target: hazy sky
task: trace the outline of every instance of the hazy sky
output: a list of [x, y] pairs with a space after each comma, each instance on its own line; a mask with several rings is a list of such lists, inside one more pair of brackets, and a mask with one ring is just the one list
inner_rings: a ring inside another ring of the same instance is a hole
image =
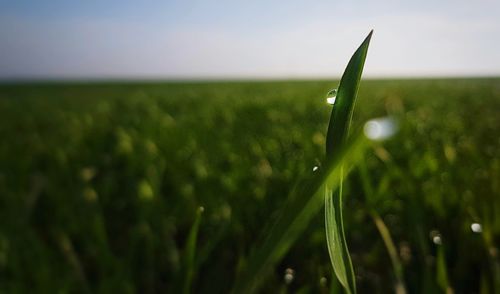
[[500, 75], [500, 0], [392, 1], [352, 1], [256, 0], [250, 1], [210, 0], [148, 0], [144, 1], [116, 0], [56, 0], [46, 1], [0, 0], [0, 79], [21, 78], [171, 78], [320, 77], [329, 77], [341, 74], [350, 56], [371, 29], [375, 30], [364, 73], [370, 76], [423, 76]]

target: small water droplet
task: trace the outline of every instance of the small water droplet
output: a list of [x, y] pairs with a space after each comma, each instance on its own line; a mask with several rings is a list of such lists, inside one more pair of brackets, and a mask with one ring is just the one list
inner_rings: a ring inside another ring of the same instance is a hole
[[436, 236], [434, 236], [433, 239], [433, 243], [437, 245], [441, 245], [442, 244], [442, 240], [440, 236], [438, 235]]
[[332, 96], [336, 96], [337, 94], [337, 89], [334, 89], [330, 90], [327, 94], [327, 96], [330, 96], [328, 97]]
[[385, 118], [373, 119], [364, 124], [364, 133], [366, 137], [372, 140], [384, 140], [390, 137], [396, 133], [397, 129], [397, 122], [393, 118], [389, 117], [383, 117]]
[[290, 268], [287, 268], [285, 271], [284, 280], [286, 284], [290, 284], [293, 281], [294, 277], [294, 270]]
[[482, 225], [478, 223], [472, 223], [471, 226], [471, 230], [475, 233], [482, 233]]
[[327, 285], [327, 278], [323, 276], [323, 277], [320, 278], [320, 285], [324, 287], [328, 286]]
[[327, 93], [327, 97], [326, 99], [328, 104], [333, 105], [335, 102], [337, 94], [337, 89], [333, 89], [331, 90]]
[[437, 230], [434, 230], [430, 231], [429, 235], [434, 244], [439, 245], [443, 244], [442, 243], [441, 235], [439, 231]]
[[198, 212], [201, 213], [205, 212], [204, 211], [204, 207], [202, 206], [201, 206], [198, 208]]
[[313, 172], [317, 171], [319, 168], [318, 166], [314, 166], [312, 169]]

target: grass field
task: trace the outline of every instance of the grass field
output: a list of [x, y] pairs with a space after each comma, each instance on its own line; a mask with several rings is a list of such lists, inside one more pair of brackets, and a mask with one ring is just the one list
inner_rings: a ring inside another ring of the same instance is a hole
[[[195, 293], [223, 293], [229, 291], [250, 254], [262, 240], [262, 227], [276, 216], [294, 185], [324, 157], [325, 134], [331, 107], [325, 103], [325, 94], [337, 84], [331, 81], [180, 82], [160, 83], [0, 84], [0, 289], [2, 293], [54, 292], [179, 293], [188, 281]], [[453, 290], [457, 293], [500, 293], [500, 264], [497, 246], [500, 240], [500, 109], [500, 79], [449, 79], [443, 80], [362, 80], [352, 128], [360, 128], [368, 119], [390, 115], [399, 121], [399, 131], [391, 140], [373, 145], [362, 162], [351, 173], [344, 186], [346, 232], [360, 293], [391, 293], [400, 274], [409, 293], [437, 293]], [[261, 290], [266, 293], [337, 293], [339, 287], [333, 276], [324, 234], [324, 214], [320, 213], [266, 280]], [[197, 219], [199, 224], [193, 262], [187, 241]], [[390, 255], [380, 232], [387, 227], [396, 254]]]

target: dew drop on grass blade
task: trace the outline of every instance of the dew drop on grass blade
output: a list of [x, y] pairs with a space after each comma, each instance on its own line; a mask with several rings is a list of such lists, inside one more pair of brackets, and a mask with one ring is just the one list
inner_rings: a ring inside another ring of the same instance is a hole
[[[328, 128], [326, 144], [326, 150], [327, 158], [334, 156], [342, 147], [346, 142], [360, 80], [370, 40], [372, 35], [372, 30], [351, 58], [341, 79], [337, 90], [335, 102], [331, 114]], [[356, 289], [354, 271], [348, 250], [344, 231], [342, 215], [342, 174], [340, 177], [326, 183], [324, 188], [325, 204], [325, 222], [328, 250], [335, 274], [347, 293], [356, 293]], [[340, 182], [336, 191], [335, 189], [335, 182]]]
[[[287, 203], [283, 206], [280, 217], [273, 223], [269, 230], [263, 232], [265, 237], [262, 245], [257, 248], [248, 258], [246, 266], [238, 276], [232, 293], [252, 293], [258, 290], [268, 272], [287, 252], [293, 243], [305, 229], [324, 203], [323, 187], [335, 191], [341, 183], [341, 179], [361, 158], [368, 145], [368, 140], [364, 135], [358, 134], [347, 140], [343, 134], [347, 133], [347, 123], [354, 104], [348, 101], [349, 97], [355, 97], [371, 33], [351, 59], [342, 79], [337, 94], [329, 126], [329, 133], [335, 131], [334, 136], [329, 135], [330, 140], [336, 144], [332, 145], [327, 142], [327, 156], [320, 168], [313, 170], [312, 176], [301, 181], [288, 197]], [[332, 218], [334, 222], [341, 225], [336, 218]], [[342, 235], [338, 234], [334, 237], [343, 236], [343, 230]], [[342, 140], [337, 139], [338, 134]], [[335, 116], [335, 124], [332, 123]], [[352, 265], [349, 272], [352, 273]], [[330, 212], [336, 213], [335, 209]], [[346, 270], [344, 276], [348, 275]], [[330, 96], [334, 95], [331, 91]]]

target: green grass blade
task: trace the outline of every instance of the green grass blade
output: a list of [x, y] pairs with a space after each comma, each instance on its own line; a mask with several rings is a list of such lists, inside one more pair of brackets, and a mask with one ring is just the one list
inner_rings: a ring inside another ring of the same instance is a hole
[[[349, 166], [354, 166], [362, 158], [362, 154], [368, 145], [367, 139], [363, 135], [358, 135], [344, 145], [342, 149], [333, 156], [328, 158], [321, 168], [309, 178], [305, 179], [300, 187], [292, 192], [286, 204], [283, 208], [281, 215], [271, 227], [269, 232], [265, 232], [266, 237], [262, 245], [249, 257], [247, 267], [238, 278], [232, 293], [251, 293], [257, 290], [264, 277], [270, 268], [278, 262], [286, 253], [292, 244], [305, 229], [311, 220], [318, 212], [321, 208], [323, 204], [323, 198], [322, 189], [328, 181], [334, 183], [331, 188], [337, 187], [339, 183], [336, 179], [339, 179], [342, 174], [341, 164], [345, 164]], [[345, 168], [344, 172], [346, 175], [349, 170]]]
[[437, 249], [436, 266], [436, 277], [438, 286], [442, 289], [443, 292], [448, 294], [453, 293], [452, 287], [451, 286], [449, 282], [447, 270], [445, 253], [444, 249], [444, 245], [440, 244], [439, 244]]
[[202, 214], [204, 210], [203, 207], [199, 207], [198, 211], [197, 211], [195, 220], [190, 230], [187, 240], [186, 245], [186, 249], [184, 263], [185, 273], [183, 289], [183, 293], [186, 294], [191, 293], [191, 287], [193, 279], [195, 272], [195, 257], [198, 233]]
[[[351, 119], [368, 48], [373, 31], [372, 30], [351, 58], [343, 75], [340, 82], [335, 103], [333, 107], [328, 128], [326, 143], [326, 150], [327, 158], [335, 155], [342, 147], [347, 140]], [[356, 293], [356, 289], [354, 272], [347, 246], [344, 230], [342, 214], [342, 168], [339, 177], [328, 182], [324, 189], [325, 205], [325, 213], [326, 235], [329, 254], [336, 275], [342, 285], [345, 289], [347, 293]], [[338, 190], [335, 189], [339, 186]]]
[[404, 279], [403, 266], [399, 257], [396, 246], [393, 241], [390, 232], [385, 223], [380, 216], [375, 210], [371, 210], [370, 214], [381, 236], [392, 263], [394, 274], [396, 279], [395, 292], [397, 294], [406, 294], [406, 288], [404, 283]]
[[377, 195], [375, 194], [371, 179], [364, 159], [358, 166], [358, 168], [366, 200], [366, 205], [374, 223], [376, 226], [383, 241], [392, 263], [393, 270], [396, 281], [395, 288], [395, 294], [406, 294], [406, 289], [404, 281], [404, 272], [403, 265], [401, 261], [395, 244], [388, 228], [382, 218], [374, 208], [375, 202], [379, 195], [388, 192], [378, 189]]
[[373, 31], [371, 31], [360, 46], [352, 56], [340, 81], [336, 97], [334, 106], [331, 113], [328, 129], [326, 143], [326, 150], [327, 156], [330, 156], [339, 149], [340, 145], [346, 141], [356, 98], [369, 44]]

